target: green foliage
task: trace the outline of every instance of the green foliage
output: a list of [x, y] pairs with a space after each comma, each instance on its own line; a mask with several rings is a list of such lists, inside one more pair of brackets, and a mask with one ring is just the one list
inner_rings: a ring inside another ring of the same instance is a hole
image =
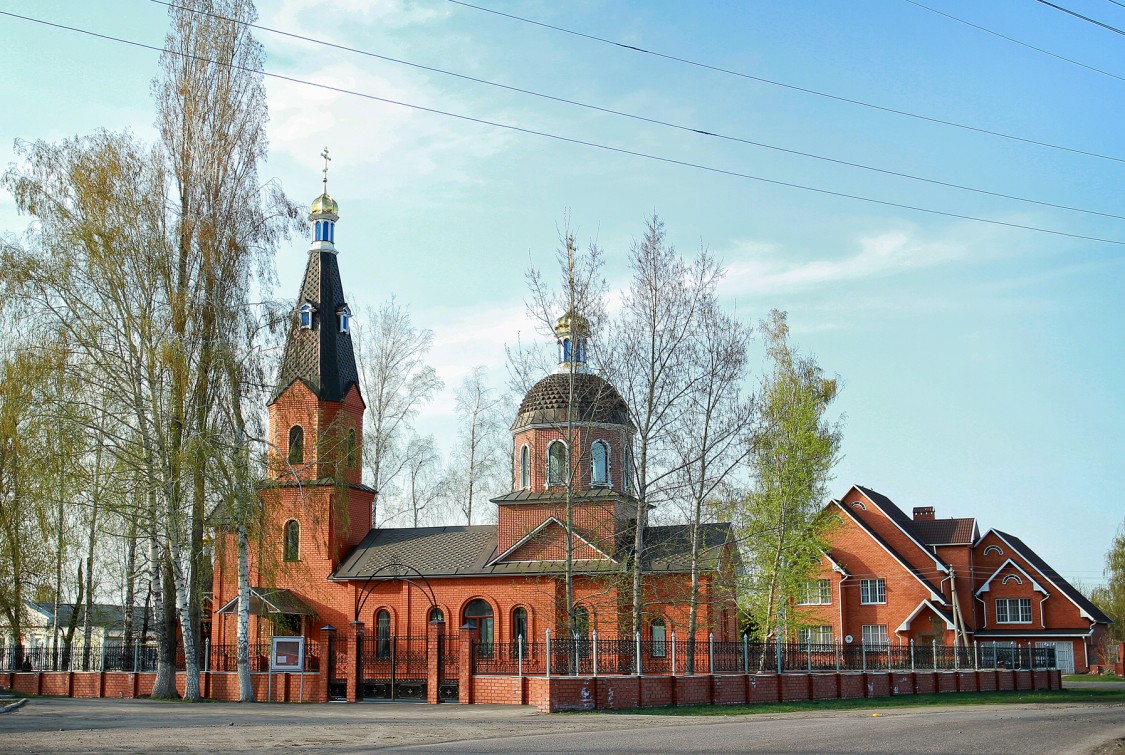
[[767, 347], [768, 371], [762, 381], [758, 400], [759, 422], [748, 458], [752, 479], [750, 492], [734, 505], [730, 515], [741, 533], [746, 572], [739, 604], [749, 617], [756, 637], [766, 638], [780, 631], [787, 633], [801, 624], [799, 613], [785, 610], [803, 592], [806, 580], [817, 571], [832, 518], [820, 515], [833, 468], [839, 458], [841, 424], [825, 416], [838, 391], [837, 381], [826, 377], [813, 358], [800, 353], [790, 343], [786, 314], [776, 310], [759, 326]]
[[1110, 628], [1111, 633], [1118, 642], [1125, 642], [1125, 523], [1123, 523], [1106, 556], [1104, 575], [1107, 580], [1106, 586], [1095, 588], [1090, 595], [1093, 602], [1107, 614], [1115, 622]]

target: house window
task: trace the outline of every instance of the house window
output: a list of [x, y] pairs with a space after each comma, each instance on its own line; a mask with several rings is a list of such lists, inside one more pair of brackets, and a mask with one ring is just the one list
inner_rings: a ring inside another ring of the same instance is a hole
[[356, 432], [354, 428], [349, 428], [347, 436], [347, 443], [346, 454], [347, 466], [350, 468], [356, 468], [358, 461], [358, 452], [356, 440]]
[[528, 640], [528, 619], [527, 610], [521, 606], [514, 609], [512, 617], [512, 630], [513, 640], [519, 641], [522, 637], [522, 641], [526, 644]]
[[299, 549], [300, 527], [299, 523], [295, 520], [290, 520], [285, 524], [284, 539], [284, 561], [289, 562], [295, 562], [299, 560]]
[[864, 647], [873, 646], [884, 645], [888, 644], [888, 637], [886, 625], [862, 625], [862, 643]]
[[825, 645], [832, 644], [833, 638], [832, 627], [827, 625], [808, 627], [799, 630], [799, 642], [802, 644]]
[[568, 477], [567, 472], [569, 463], [566, 445], [563, 441], [553, 441], [547, 448], [547, 470], [548, 486], [556, 486], [565, 485]]
[[1031, 612], [1031, 602], [1029, 598], [1007, 599], [1000, 598], [995, 601], [997, 623], [1031, 623], [1032, 619]]
[[592, 463], [591, 482], [593, 486], [607, 486], [609, 482], [608, 465], [609, 467], [609, 447], [605, 442], [600, 440], [594, 442], [592, 446]]
[[391, 618], [389, 612], [385, 609], [380, 609], [376, 615], [376, 657], [382, 659], [386, 659], [390, 657], [391, 630]]
[[315, 310], [311, 303], [306, 302], [298, 309], [299, 315], [300, 327], [303, 329], [312, 329], [313, 325], [313, 314]]
[[348, 306], [344, 305], [337, 311], [339, 326], [339, 332], [346, 334], [350, 332], [350, 321], [352, 314]]
[[288, 450], [287, 459], [289, 464], [298, 464], [303, 463], [304, 459], [303, 448], [304, 450], [304, 435], [303, 428], [299, 425], [295, 425], [289, 430]]
[[466, 622], [471, 619], [477, 624], [477, 652], [480, 657], [491, 657], [493, 653], [494, 631], [494, 621], [493, 610], [490, 604], [482, 599], [474, 599], [465, 607], [463, 616]]
[[623, 485], [624, 489], [627, 493], [631, 493], [633, 489], [633, 462], [631, 450], [627, 445], [624, 452], [624, 456]]
[[520, 451], [520, 472], [519, 489], [524, 490], [530, 488], [530, 448], [525, 444]]
[[831, 604], [831, 585], [829, 579], [817, 579], [813, 580], [808, 580], [805, 585], [805, 589], [798, 602], [799, 605], [827, 605]]
[[885, 587], [885, 579], [880, 578], [878, 579], [863, 579], [860, 583], [860, 600], [861, 604], [882, 604], [886, 602]]
[[652, 621], [651, 626], [652, 657], [665, 657], [667, 653], [666, 634], [666, 625], [663, 618], [657, 618]]

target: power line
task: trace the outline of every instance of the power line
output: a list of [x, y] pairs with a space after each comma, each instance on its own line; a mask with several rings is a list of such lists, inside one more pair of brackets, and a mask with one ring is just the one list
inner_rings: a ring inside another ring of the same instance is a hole
[[167, 53], [206, 63], [263, 75], [271, 78], [416, 110], [478, 124], [567, 143], [737, 178], [896, 208], [945, 217], [1119, 246], [1125, 246], [1125, 241], [1092, 236], [968, 215], [884, 200], [764, 177], [746, 173], [608, 145], [433, 108], [279, 74], [236, 65], [226, 61], [220, 61], [84, 29], [4, 11], [0, 11], [1, 15], [156, 52]]
[[1125, 30], [1115, 27], [1078, 13], [1074, 11], [1044, 0], [1036, 0], [1040, 3], [1077, 18], [1088, 22], [1118, 34], [1125, 35]]
[[[150, 0], [154, 3], [242, 25], [251, 28], [323, 46], [415, 68], [510, 91], [682, 131], [835, 164], [964, 191], [1042, 206], [1121, 220], [1125, 220], [1125, 216], [1004, 193], [868, 165], [692, 127], [534, 91], [396, 58], [356, 48], [233, 18], [163, 0]], [[1111, 158], [1124, 162], [1123, 158]]]
[[[460, 0], [446, 0], [453, 4], [587, 39], [628, 50], [720, 73], [808, 94], [836, 101], [932, 123], [1038, 146], [1096, 158], [1121, 162], [1123, 158], [1066, 146], [911, 112], [753, 75], [631, 45], [562, 27], [476, 5]], [[1125, 77], [1106, 72], [1056, 55], [1061, 59], [1125, 82]], [[1033, 48], [1050, 55], [1054, 54], [1038, 48]], [[1009, 40], [1020, 44], [1018, 40]], [[961, 20], [948, 16], [954, 20]]]
[[1002, 39], [1012, 43], [1085, 69], [1125, 82], [1125, 77], [1078, 61], [1008, 36], [971, 22], [925, 5], [915, 0], [903, 0], [906, 2], [917, 7]]

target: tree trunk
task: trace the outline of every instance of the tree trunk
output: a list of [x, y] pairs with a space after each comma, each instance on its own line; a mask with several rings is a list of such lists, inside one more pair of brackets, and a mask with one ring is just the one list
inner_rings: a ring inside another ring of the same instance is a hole
[[[237, 529], [238, 551], [238, 594], [239, 598], [237, 620], [237, 667], [239, 683], [239, 702], [253, 702], [255, 698], [253, 689], [249, 657], [249, 626], [250, 584], [248, 558], [248, 537], [245, 523], [239, 523]], [[323, 662], [328, 662], [326, 657]]]

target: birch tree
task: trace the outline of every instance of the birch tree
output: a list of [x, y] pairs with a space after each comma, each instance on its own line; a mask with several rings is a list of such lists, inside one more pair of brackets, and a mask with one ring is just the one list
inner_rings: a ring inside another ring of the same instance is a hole
[[450, 461], [448, 494], [454, 496], [467, 525], [473, 525], [474, 503], [496, 492], [498, 484], [502, 477], [503, 454], [497, 408], [505, 401], [492, 386], [488, 385], [484, 366], [475, 366], [462, 382], [454, 395], [460, 424], [458, 445]]
[[786, 313], [774, 309], [759, 327], [767, 348], [767, 368], [758, 393], [759, 421], [747, 460], [752, 482], [750, 491], [730, 513], [741, 531], [749, 580], [741, 601], [760, 637], [782, 639], [795, 624], [795, 616], [785, 614], [785, 607], [798, 599], [809, 575], [815, 571], [826, 547], [825, 536], [829, 520], [820, 515], [840, 452], [842, 421], [829, 418], [828, 412], [839, 391], [836, 379], [826, 377], [814, 359], [799, 352], [790, 342]]

